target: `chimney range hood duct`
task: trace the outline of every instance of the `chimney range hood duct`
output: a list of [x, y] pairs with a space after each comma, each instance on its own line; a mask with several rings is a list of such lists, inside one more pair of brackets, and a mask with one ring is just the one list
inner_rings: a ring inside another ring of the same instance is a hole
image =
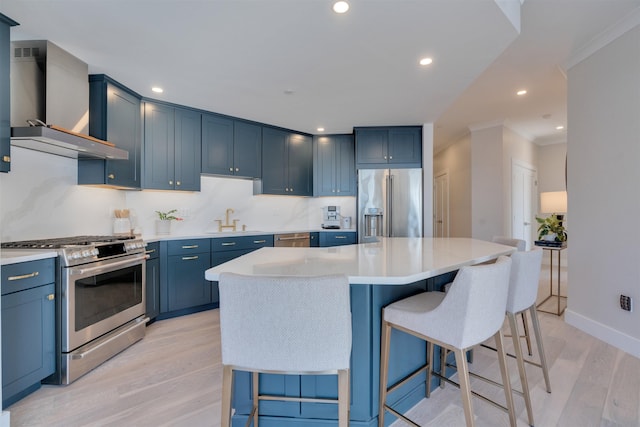
[[11, 143], [15, 146], [72, 158], [128, 159], [128, 151], [114, 147], [111, 143], [88, 136], [89, 100], [88, 65], [49, 41], [38, 40], [11, 42]]

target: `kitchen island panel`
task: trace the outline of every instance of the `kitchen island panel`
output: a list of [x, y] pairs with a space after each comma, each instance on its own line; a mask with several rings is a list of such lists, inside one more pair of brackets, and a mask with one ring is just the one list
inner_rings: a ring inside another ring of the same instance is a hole
[[[220, 272], [254, 275], [308, 276], [335, 273], [346, 274], [351, 284], [352, 333], [351, 378], [351, 408], [350, 417], [352, 426], [376, 426], [378, 416], [381, 320], [383, 307], [393, 302], [424, 291], [439, 291], [444, 284], [453, 280], [459, 268], [492, 260], [515, 251], [512, 247], [466, 238], [382, 238], [379, 242], [324, 248], [264, 248], [208, 270], [204, 276], [209, 280], [218, 280]], [[294, 407], [274, 413], [275, 407], [266, 407], [260, 422], [263, 427], [329, 426], [336, 424], [337, 410], [334, 405], [302, 403], [298, 414]], [[426, 360], [426, 342], [395, 330], [392, 334], [392, 342], [389, 371], [390, 383], [394, 383], [422, 366]], [[425, 374], [421, 374], [389, 396], [396, 409], [404, 412], [420, 401], [426, 394]], [[234, 403], [235, 411], [233, 426], [245, 425], [251, 402], [249, 374], [243, 373], [236, 377]], [[335, 377], [316, 376], [300, 376], [300, 394], [306, 397], [338, 395]], [[438, 368], [439, 350], [436, 346], [434, 368]], [[435, 378], [430, 385], [431, 390], [438, 386]], [[275, 376], [268, 381], [286, 381]], [[387, 419], [387, 425], [393, 421], [391, 414]]]

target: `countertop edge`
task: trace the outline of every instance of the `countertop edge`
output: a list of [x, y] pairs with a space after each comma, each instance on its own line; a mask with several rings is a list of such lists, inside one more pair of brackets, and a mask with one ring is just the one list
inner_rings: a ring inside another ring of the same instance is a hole
[[46, 250], [12, 250], [2, 249], [0, 252], [0, 266], [45, 259], [52, 258], [56, 258], [58, 255], [56, 251]]

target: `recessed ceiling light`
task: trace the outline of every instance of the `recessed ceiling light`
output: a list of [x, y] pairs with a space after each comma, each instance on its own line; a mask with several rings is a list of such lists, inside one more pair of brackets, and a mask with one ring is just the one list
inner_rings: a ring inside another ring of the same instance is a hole
[[282, 92], [286, 95], [292, 95], [296, 92], [292, 89], [286, 89]]
[[519, 90], [517, 93], [518, 96], [522, 96], [528, 93], [527, 92], [526, 90]]
[[564, 128], [564, 126], [560, 125], [561, 126], [556, 126], [556, 130], [563, 130]]
[[318, 127], [317, 130], [319, 132], [324, 132], [325, 130], [325, 128], [323, 127]]
[[426, 57], [421, 59], [420, 58], [419, 64], [422, 65], [428, 65], [432, 64], [433, 61], [432, 58]]
[[334, 3], [333, 8], [334, 12], [341, 14], [347, 12], [349, 9], [349, 4], [345, 1], [338, 1]]
[[152, 87], [152, 91], [156, 93], [163, 93], [163, 89], [160, 87]]

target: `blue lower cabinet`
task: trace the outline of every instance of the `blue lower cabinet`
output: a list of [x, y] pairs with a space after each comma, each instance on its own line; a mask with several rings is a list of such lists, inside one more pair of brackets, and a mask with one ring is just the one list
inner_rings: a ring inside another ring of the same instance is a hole
[[328, 247], [345, 245], [356, 244], [356, 232], [355, 231], [351, 232], [319, 232], [319, 247]]
[[210, 248], [210, 239], [186, 239], [166, 242], [161, 242], [160, 304], [161, 313], [174, 312], [182, 310], [190, 310], [200, 306], [206, 306], [212, 302], [211, 289], [211, 283], [204, 278], [204, 273], [210, 266], [211, 253]]
[[42, 380], [55, 372], [55, 290], [54, 259], [7, 265], [2, 267], [2, 395], [2, 408], [4, 409], [39, 388]]
[[319, 232], [311, 232], [310, 235], [310, 247], [319, 247], [320, 245]]
[[[216, 266], [246, 254], [264, 247], [273, 247], [274, 243], [274, 239], [273, 235], [258, 235], [254, 236], [240, 236], [217, 238], [211, 239], [211, 250], [212, 248], [211, 267]], [[212, 290], [212, 296], [213, 302], [219, 302], [218, 287], [218, 282], [211, 282]]]

